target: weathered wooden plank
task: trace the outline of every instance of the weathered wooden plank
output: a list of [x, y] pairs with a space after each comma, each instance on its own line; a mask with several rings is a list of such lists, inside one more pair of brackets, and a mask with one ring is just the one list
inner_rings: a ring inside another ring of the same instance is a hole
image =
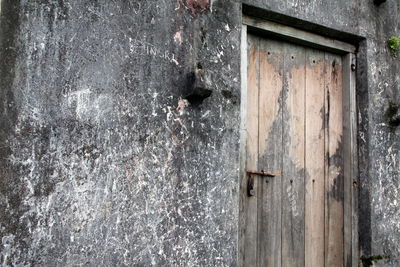
[[[246, 168], [255, 169], [258, 167], [258, 127], [259, 108], [258, 104], [259, 88], [259, 38], [248, 34], [248, 51], [247, 90], [247, 99], [246, 130]], [[246, 216], [244, 254], [244, 266], [257, 266], [257, 230], [257, 196], [253, 197], [247, 197], [245, 208]], [[258, 185], [257, 180], [255, 180], [255, 191]], [[244, 177], [246, 180], [248, 177]]]
[[351, 241], [352, 231], [351, 226], [352, 222], [351, 213], [352, 208], [351, 205], [351, 181], [352, 177], [351, 168], [351, 155], [350, 118], [349, 114], [350, 110], [350, 77], [348, 73], [351, 69], [350, 62], [351, 64], [350, 58], [345, 58], [344, 63], [344, 69], [346, 73], [343, 78], [344, 90], [343, 107], [345, 111], [345, 114], [343, 118], [343, 122], [344, 134], [343, 139], [344, 143], [344, 147], [343, 151], [345, 160], [344, 161], [344, 254], [345, 267], [351, 267]]
[[351, 65], [356, 66], [356, 59], [355, 55], [350, 53], [347, 56], [350, 62], [350, 69], [347, 73], [349, 76], [350, 111], [348, 115], [350, 118], [350, 135], [351, 157], [351, 179], [350, 184], [352, 189], [351, 192], [351, 200], [352, 205], [351, 210], [352, 215], [351, 228], [352, 232], [351, 249], [351, 261], [350, 265], [354, 267], [358, 266], [359, 259], [358, 226], [359, 219], [358, 216], [358, 186], [359, 182], [358, 169], [358, 156], [357, 133], [358, 126], [357, 121], [356, 94], [356, 79], [355, 68], [352, 68]]
[[357, 266], [358, 262], [358, 241], [357, 226], [358, 222], [357, 213], [357, 156], [356, 131], [357, 127], [356, 119], [355, 100], [355, 76], [350, 65], [355, 64], [353, 54], [348, 54], [343, 59], [343, 90], [344, 94], [343, 99], [344, 114], [343, 119], [344, 134], [343, 139], [344, 143], [343, 147], [344, 159], [344, 254], [344, 266], [348, 267], [353, 266]]
[[270, 21], [265, 20], [261, 20], [247, 16], [243, 16], [243, 22], [244, 24], [254, 28], [280, 35], [289, 39], [292, 41], [296, 41], [300, 43], [312, 46], [312, 47], [325, 48], [332, 50], [335, 52], [348, 52], [353, 53], [356, 51], [356, 47], [350, 44], [340, 41], [325, 37], [298, 29], [278, 23]]
[[305, 155], [306, 176], [305, 183], [305, 266], [324, 266], [324, 227], [325, 187], [325, 181], [324, 172], [325, 168], [324, 147], [324, 89], [324, 53], [317, 50], [307, 49], [306, 56], [307, 65], [306, 70], [306, 125], [305, 130], [306, 134]]
[[325, 187], [325, 214], [324, 237], [325, 241], [324, 250], [325, 251], [324, 266], [328, 266], [327, 263], [328, 253], [326, 250], [329, 245], [329, 211], [328, 207], [329, 203], [329, 196], [327, 195], [329, 190], [329, 148], [329, 122], [330, 100], [329, 92], [330, 82], [330, 77], [331, 76], [327, 77], [329, 69], [328, 65], [326, 61], [327, 60], [327, 56], [325, 53], [324, 58], [325, 58], [324, 67], [325, 76], [324, 81], [325, 85], [324, 89], [324, 142], [325, 146], [324, 150], [325, 156], [324, 163], [325, 163], [324, 167]]
[[305, 48], [285, 43], [284, 72], [285, 83], [282, 104], [283, 102], [283, 170], [282, 185], [283, 189], [282, 194], [282, 266], [292, 267], [299, 266], [304, 266], [304, 173], [305, 161], [304, 163], [305, 143], [305, 81], [306, 69]]
[[[258, 169], [276, 173], [282, 170], [281, 162], [282, 158], [282, 110], [280, 106], [280, 101], [282, 86], [283, 47], [281, 43], [273, 40], [262, 40], [260, 43], [260, 81], [259, 104], [259, 154]], [[261, 197], [258, 217], [259, 245], [259, 259], [258, 266], [270, 266], [281, 267], [281, 177], [275, 177], [273, 178], [263, 178], [260, 184], [258, 196]]]
[[325, 224], [325, 266], [343, 266], [344, 262], [343, 239], [343, 197], [344, 193], [343, 156], [342, 138], [343, 136], [342, 83], [342, 60], [340, 56], [325, 53], [325, 117], [326, 171], [325, 177], [326, 191]]

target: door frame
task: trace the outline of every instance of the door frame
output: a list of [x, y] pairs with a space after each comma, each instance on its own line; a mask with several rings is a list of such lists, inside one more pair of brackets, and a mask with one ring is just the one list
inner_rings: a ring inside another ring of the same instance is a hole
[[[318, 49], [324, 51], [332, 52], [342, 56], [343, 66], [343, 98], [342, 102], [343, 112], [343, 132], [344, 192], [344, 266], [358, 266], [359, 258], [358, 229], [358, 160], [357, 137], [356, 84], [356, 61], [357, 45], [301, 29], [275, 22], [264, 17], [262, 18], [243, 15], [242, 19], [241, 40], [241, 113], [240, 136], [240, 189], [239, 218], [239, 235], [238, 260], [239, 266], [243, 266], [245, 247], [249, 245], [245, 240], [247, 235], [246, 232], [246, 207], [249, 200], [247, 192], [247, 179], [245, 167], [247, 154], [246, 147], [247, 87], [247, 35], [250, 33], [263, 37], [270, 37], [284, 41]], [[316, 25], [308, 22], [301, 21], [301, 25]], [[354, 40], [361, 41], [363, 37], [355, 36]], [[342, 34], [339, 32], [331, 29], [331, 33]], [[287, 23], [292, 23], [297, 19], [293, 19]]]

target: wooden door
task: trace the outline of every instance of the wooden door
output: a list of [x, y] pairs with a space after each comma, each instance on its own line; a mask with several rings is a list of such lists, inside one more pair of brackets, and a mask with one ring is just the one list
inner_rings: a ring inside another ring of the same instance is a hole
[[[246, 171], [261, 171], [280, 174], [275, 177], [269, 177], [254, 175], [254, 196], [248, 196], [245, 202], [245, 225], [244, 266], [313, 266], [344, 266], [344, 188], [342, 136], [343, 131], [342, 102], [342, 57], [334, 54], [280, 41], [248, 35], [248, 67], [247, 72]], [[249, 174], [244, 179], [250, 179]]]

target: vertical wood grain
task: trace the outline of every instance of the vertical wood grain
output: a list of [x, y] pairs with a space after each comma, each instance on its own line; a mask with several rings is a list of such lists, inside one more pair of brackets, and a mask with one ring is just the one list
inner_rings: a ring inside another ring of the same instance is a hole
[[[247, 92], [246, 138], [246, 169], [257, 169], [258, 163], [258, 117], [259, 73], [259, 51], [258, 47], [259, 43], [259, 38], [248, 34], [248, 49]], [[245, 208], [246, 218], [244, 252], [244, 266], [257, 266], [257, 244], [256, 240], [258, 235], [257, 230], [257, 202], [258, 195], [254, 197], [247, 197]], [[255, 190], [257, 190], [258, 183], [256, 178], [255, 183]], [[247, 180], [248, 176], [243, 178]]]
[[358, 249], [358, 230], [357, 203], [358, 194], [357, 185], [357, 159], [357, 141], [356, 134], [357, 126], [355, 90], [355, 75], [350, 65], [355, 64], [355, 59], [353, 54], [350, 53], [343, 58], [343, 105], [344, 109], [343, 124], [344, 134], [343, 138], [344, 142], [343, 148], [344, 158], [344, 255], [344, 266], [348, 267], [353, 266], [357, 266], [359, 260]]
[[304, 266], [304, 173], [305, 133], [304, 129], [305, 125], [305, 63], [305, 57], [306, 53], [305, 48], [289, 44], [285, 44], [284, 70], [285, 84], [284, 88], [283, 111], [283, 172], [282, 181], [283, 185], [282, 204], [282, 266], [292, 267], [299, 266]]
[[343, 220], [344, 222], [343, 211], [344, 178], [343, 171], [343, 145], [342, 141], [343, 133], [343, 119], [342, 96], [342, 61], [340, 56], [325, 53], [325, 119], [326, 169], [326, 192], [325, 223], [325, 266], [336, 266], [341, 267], [344, 263], [343, 238]]
[[344, 133], [343, 139], [344, 141], [344, 146], [343, 151], [345, 160], [344, 161], [344, 218], [344, 259], [346, 267], [351, 267], [351, 243], [352, 231], [351, 226], [352, 222], [351, 213], [352, 208], [351, 203], [351, 181], [352, 177], [351, 166], [351, 155], [352, 151], [351, 144], [352, 146], [350, 131], [351, 133], [350, 120], [351, 119], [348, 115], [351, 109], [350, 104], [350, 99], [351, 79], [349, 74], [351, 71], [351, 61], [349, 57], [345, 58], [343, 67], [346, 73], [343, 78], [344, 90], [343, 106], [346, 113], [343, 117], [344, 125], [343, 123]]
[[[260, 73], [259, 112], [259, 156], [258, 169], [270, 172], [280, 172], [282, 167], [281, 165], [282, 155], [282, 110], [280, 104], [282, 85], [283, 47], [281, 42], [270, 40], [262, 40], [260, 43]], [[258, 217], [259, 245], [259, 266], [270, 266], [281, 267], [281, 177], [275, 177], [273, 178], [264, 178], [260, 179], [259, 196], [261, 197]]]
[[305, 151], [306, 180], [305, 178], [305, 266], [324, 266], [324, 233], [325, 225], [324, 221], [325, 193], [325, 179], [324, 175], [325, 165], [325, 155], [324, 150], [325, 146], [324, 135], [324, 53], [316, 50], [308, 49], [306, 55], [307, 66], [306, 69], [306, 99], [305, 103], [306, 109], [306, 117], [305, 132], [306, 138]]
[[347, 56], [350, 62], [350, 70], [346, 73], [349, 77], [349, 95], [350, 109], [347, 115], [350, 119], [350, 142], [351, 150], [350, 154], [351, 158], [351, 177], [350, 182], [346, 183], [351, 186], [351, 210], [352, 218], [350, 227], [352, 232], [351, 241], [351, 250], [349, 247], [351, 257], [347, 265], [355, 267], [358, 266], [359, 256], [358, 228], [359, 217], [358, 212], [358, 186], [359, 182], [358, 169], [358, 155], [357, 132], [358, 131], [356, 99], [356, 76], [355, 69], [352, 68], [351, 65], [357, 66], [356, 61], [356, 56], [350, 52]]

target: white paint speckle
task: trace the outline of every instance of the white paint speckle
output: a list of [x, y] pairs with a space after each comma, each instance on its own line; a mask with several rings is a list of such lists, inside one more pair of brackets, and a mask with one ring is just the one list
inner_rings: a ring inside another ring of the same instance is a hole
[[229, 32], [230, 30], [230, 28], [228, 24], [225, 25], [225, 30]]

